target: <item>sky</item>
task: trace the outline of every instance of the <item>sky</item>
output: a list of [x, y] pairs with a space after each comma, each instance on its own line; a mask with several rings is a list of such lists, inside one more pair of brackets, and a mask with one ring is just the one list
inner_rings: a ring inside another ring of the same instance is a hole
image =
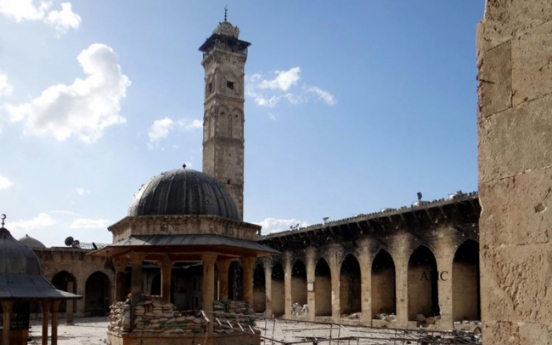
[[69, 1], [1, 0], [0, 5], [0, 212], [7, 215], [6, 226], [17, 239], [27, 234], [50, 246], [61, 246], [68, 235], [82, 242], [112, 243], [107, 227], [125, 217], [135, 192], [154, 175], [186, 165], [200, 171], [202, 166], [203, 71], [199, 47], [224, 17], [224, 6], [228, 5], [228, 21], [240, 28], [240, 38], [251, 43], [246, 64], [244, 221], [263, 225], [263, 234], [322, 222], [323, 217], [336, 220], [359, 214], [410, 205], [421, 191], [425, 200], [441, 199], [457, 191], [477, 191], [477, 168], [475, 28], [483, 14], [484, 0], [269, 1], [135, 0], [73, 0]]

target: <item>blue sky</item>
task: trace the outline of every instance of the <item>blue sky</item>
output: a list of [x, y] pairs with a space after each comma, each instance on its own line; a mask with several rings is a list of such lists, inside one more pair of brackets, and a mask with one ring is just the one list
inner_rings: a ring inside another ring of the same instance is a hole
[[201, 171], [202, 159], [203, 68], [198, 48], [224, 16], [224, 6], [228, 4], [228, 21], [241, 28], [240, 38], [252, 43], [246, 64], [245, 185], [245, 221], [264, 225], [264, 232], [288, 229], [290, 225], [321, 223], [323, 216], [335, 220], [384, 208], [411, 205], [420, 190], [426, 200], [440, 199], [455, 191], [474, 191], [477, 187], [477, 173], [475, 28], [483, 13], [483, 1], [402, 0], [358, 1], [111, 1], [3, 0], [0, 6], [0, 212], [8, 215], [7, 226], [17, 238], [28, 234], [51, 246], [61, 246], [69, 234], [83, 242], [112, 242], [106, 227], [124, 217], [134, 194], [142, 184], [158, 173], [187, 165]]

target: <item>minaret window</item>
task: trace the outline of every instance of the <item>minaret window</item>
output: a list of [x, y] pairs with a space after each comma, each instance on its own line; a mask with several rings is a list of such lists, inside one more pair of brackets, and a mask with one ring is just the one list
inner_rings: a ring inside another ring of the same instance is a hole
[[233, 90], [234, 90], [234, 82], [230, 81], [227, 81], [227, 88]]
[[208, 86], [208, 91], [210, 95], [212, 92], [212, 83], [209, 83]]

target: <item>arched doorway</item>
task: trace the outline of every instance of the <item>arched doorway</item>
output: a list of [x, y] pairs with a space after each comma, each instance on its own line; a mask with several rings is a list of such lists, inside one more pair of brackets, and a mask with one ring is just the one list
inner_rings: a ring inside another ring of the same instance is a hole
[[98, 271], [90, 275], [86, 281], [85, 290], [85, 314], [88, 316], [104, 316], [109, 312], [111, 287], [110, 280], [107, 275], [102, 272]]
[[283, 268], [280, 263], [277, 263], [273, 266], [271, 278], [271, 283], [272, 313], [275, 315], [283, 315], [285, 312], [285, 295], [284, 272]]
[[254, 311], [259, 313], [264, 312], [266, 308], [265, 275], [264, 270], [262, 265], [260, 263], [256, 265], [253, 276], [253, 305]]
[[158, 273], [152, 279], [150, 287], [150, 294], [160, 296], [161, 294], [161, 275], [162, 274]]
[[331, 272], [329, 266], [325, 260], [322, 257], [318, 262], [315, 268], [315, 282], [314, 286], [315, 290], [315, 316], [332, 316], [332, 301], [331, 297], [332, 293], [331, 284]]
[[467, 240], [458, 248], [454, 257], [453, 264], [452, 280], [453, 286], [453, 321], [472, 320], [480, 320], [480, 287], [479, 264], [479, 244], [473, 240]]
[[440, 310], [438, 300], [438, 281], [437, 266], [435, 258], [430, 249], [424, 246], [420, 246], [414, 251], [409, 260], [408, 267], [408, 310], [409, 320], [415, 321], [416, 315], [421, 314], [427, 317], [440, 315]]
[[340, 273], [340, 302], [341, 314], [350, 314], [352, 313], [361, 312], [361, 273], [360, 266], [357, 259], [353, 255], [349, 254], [342, 263]]
[[307, 279], [306, 270], [305, 266], [302, 261], [298, 260], [294, 263], [292, 268], [291, 281], [291, 292], [292, 304], [297, 303], [301, 306], [307, 303]]
[[229, 274], [228, 281], [228, 291], [229, 299], [237, 301], [243, 301], [243, 270], [241, 265], [239, 261], [232, 261], [229, 267], [228, 274]]
[[[77, 292], [77, 285], [76, 278], [70, 273], [64, 270], [65, 271], [58, 272], [52, 279], [52, 283], [56, 288], [56, 289], [76, 294]], [[76, 309], [76, 300], [68, 300], [65, 302], [60, 303], [58, 311], [61, 313], [65, 313], [67, 309], [67, 304], [69, 303], [73, 304], [73, 311], [77, 310]], [[35, 310], [35, 302], [31, 308]]]
[[372, 312], [372, 318], [375, 318], [377, 314], [382, 313], [392, 314], [396, 312], [396, 296], [395, 273], [395, 266], [391, 256], [386, 250], [381, 250], [376, 256], [373, 261], [371, 272]]

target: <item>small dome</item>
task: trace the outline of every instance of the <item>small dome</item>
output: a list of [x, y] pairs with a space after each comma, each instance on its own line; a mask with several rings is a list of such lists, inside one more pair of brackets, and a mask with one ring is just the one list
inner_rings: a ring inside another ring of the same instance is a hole
[[234, 201], [225, 188], [214, 178], [204, 173], [190, 169], [176, 169], [156, 176], [142, 186], [135, 196], [129, 209], [129, 216], [179, 215], [212, 215], [234, 220], [240, 220]]
[[36, 239], [29, 236], [30, 235], [24, 235], [26, 236], [19, 239], [17, 241], [27, 246], [32, 249], [46, 249], [46, 247], [43, 243]]
[[0, 275], [15, 274], [37, 275], [41, 275], [40, 263], [36, 255], [28, 246], [17, 241], [12, 237], [8, 230], [2, 227], [0, 230]]

